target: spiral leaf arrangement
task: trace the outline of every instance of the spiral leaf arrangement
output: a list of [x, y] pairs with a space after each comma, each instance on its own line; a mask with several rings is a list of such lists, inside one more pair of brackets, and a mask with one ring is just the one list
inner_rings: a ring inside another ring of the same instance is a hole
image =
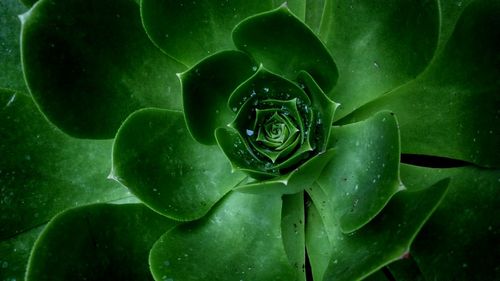
[[[69, 0], [22, 1], [31, 8], [21, 15], [20, 62], [6, 64], [9, 74], [18, 72], [21, 82], [0, 75], [0, 83], [16, 90], [0, 89], [0, 101], [5, 105], [0, 113], [0, 238], [0, 279], [8, 279], [12, 271], [28, 280], [296, 280], [402, 280], [410, 273], [422, 280], [485, 279], [498, 275], [496, 260], [483, 252], [471, 258], [468, 243], [491, 246], [498, 237], [498, 223], [489, 213], [497, 203], [498, 172], [500, 135], [492, 120], [498, 119], [498, 55], [499, 5], [490, 0], [470, 0], [455, 6], [445, 1], [389, 1], [383, 5], [375, 1], [308, 1], [292, 0], [276, 8], [275, 1]], [[455, 231], [473, 225], [474, 231]], [[22, 261], [14, 268], [11, 261]]]

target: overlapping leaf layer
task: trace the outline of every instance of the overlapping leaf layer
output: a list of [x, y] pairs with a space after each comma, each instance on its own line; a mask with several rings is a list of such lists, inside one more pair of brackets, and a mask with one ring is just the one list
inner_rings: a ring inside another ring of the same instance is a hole
[[9, 1], [0, 2], [0, 56], [4, 70], [0, 76], [0, 280], [248, 280], [499, 280], [499, 222], [494, 215], [500, 184], [500, 59], [497, 52], [500, 45], [500, 3], [491, 0], [443, 1], [293, 0], [281, 5], [275, 1], [69, 0]]

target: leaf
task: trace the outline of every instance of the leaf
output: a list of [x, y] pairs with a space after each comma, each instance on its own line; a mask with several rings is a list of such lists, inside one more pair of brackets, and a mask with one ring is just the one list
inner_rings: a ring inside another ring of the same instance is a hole
[[319, 135], [318, 145], [318, 149], [321, 151], [325, 150], [326, 146], [327, 146], [330, 135], [331, 124], [333, 123], [335, 112], [339, 104], [336, 103], [330, 100], [325, 94], [314, 80], [307, 72], [301, 71], [298, 77], [299, 83], [303, 83], [304, 89], [311, 99], [311, 102], [317, 116], [316, 125], [321, 128], [321, 132], [316, 132], [317, 135]]
[[[261, 66], [254, 75], [239, 86], [229, 97], [228, 106], [238, 115], [228, 128], [217, 128], [216, 133], [217, 141], [224, 153], [231, 162], [233, 169], [242, 170], [255, 179], [268, 179], [278, 176], [281, 171], [285, 174], [306, 157], [309, 152], [313, 150], [309, 141], [310, 137], [305, 137], [311, 126], [312, 121], [308, 121], [310, 125], [306, 129], [302, 130], [306, 121], [312, 119], [312, 111], [308, 109], [311, 105], [310, 97], [296, 84], [289, 80], [268, 71]], [[257, 156], [258, 149], [253, 150], [257, 141], [248, 138], [253, 136], [258, 138], [259, 132], [255, 125], [259, 120], [258, 110], [264, 115], [272, 115], [272, 112], [280, 111], [282, 106], [291, 117], [297, 119], [294, 125], [304, 137], [304, 141], [301, 141], [299, 149], [295, 150], [292, 155], [276, 162], [263, 160]], [[299, 119], [299, 109], [301, 114]]]
[[116, 205], [96, 204], [68, 210], [54, 217], [44, 230], [35, 245], [29, 262], [26, 281], [45, 280], [151, 280], [151, 275], [147, 260], [149, 250], [155, 241], [165, 232], [177, 224], [139, 204]]
[[192, 66], [205, 57], [216, 52], [233, 48], [230, 35], [233, 27], [241, 20], [253, 14], [273, 8], [273, 1], [246, 1], [242, 0], [230, 1], [220, 1], [216, 0], [204, 1], [183, 1], [159, 0], [141, 0], [141, 14], [146, 31], [153, 42], [167, 54], [188, 66]]
[[45, 225], [28, 230], [25, 232], [6, 240], [0, 241], [0, 280], [11, 281], [20, 280], [24, 280], [24, 278], [28, 261], [34, 242], [43, 229]]
[[351, 232], [360, 228], [376, 216], [394, 194], [404, 188], [399, 182], [399, 137], [396, 118], [391, 112], [381, 112], [367, 120], [343, 126], [332, 128], [330, 139], [330, 147], [334, 147], [336, 152], [331, 161], [327, 164], [317, 182], [327, 196], [321, 200], [326, 200], [334, 209], [330, 210], [339, 222], [341, 229], [345, 232]]
[[365, 281], [393, 281], [389, 279], [388, 279], [386, 275], [380, 270], [379, 270], [364, 278], [362, 279]]
[[314, 186], [310, 194], [314, 203], [309, 207], [306, 229], [306, 242], [313, 272], [316, 280], [359, 280], [393, 261], [398, 259], [408, 252], [411, 243], [418, 232], [442, 200], [449, 182], [448, 180], [442, 180], [430, 187], [419, 191], [405, 191], [397, 193], [380, 213], [369, 223], [357, 231], [347, 234], [343, 233], [339, 225], [332, 215], [330, 202], [324, 200], [324, 196], [318, 186]]
[[304, 1], [306, 4], [306, 9], [305, 22], [314, 33], [317, 34], [319, 33], [320, 26], [323, 14], [325, 4], [326, 0], [308, 0]]
[[283, 204], [282, 202], [281, 224], [282, 234], [284, 246], [290, 262], [295, 270], [297, 271], [298, 281], [306, 281], [305, 258], [306, 257], [305, 250], [305, 229], [304, 225], [305, 220], [304, 197], [304, 192], [299, 192], [295, 194], [282, 196]]
[[161, 237], [155, 244], [150, 254], [151, 269], [156, 280], [234, 280], [296, 280], [296, 273], [290, 264], [283, 245], [281, 226], [281, 213], [282, 203], [280, 197], [255, 195], [232, 192], [217, 205], [209, 215], [198, 221], [179, 226]]
[[388, 269], [391, 274], [395, 280], [400, 281], [426, 281], [422, 275], [418, 266], [412, 258], [410, 254], [409, 254], [403, 258], [388, 265]]
[[440, 23], [439, 30], [438, 47], [435, 54], [439, 54], [446, 45], [450, 38], [456, 26], [458, 20], [463, 12], [467, 7], [471, 3], [478, 0], [463, 0], [456, 2], [455, 1], [437, 0], [440, 10], [439, 17]]
[[127, 187], [149, 207], [164, 215], [177, 220], [192, 220], [197, 219], [205, 215], [213, 205], [245, 177], [242, 173], [232, 172], [230, 165], [218, 147], [199, 144], [190, 135], [186, 127], [182, 113], [167, 110], [155, 109], [143, 109], [132, 114], [124, 123], [118, 132], [113, 149], [113, 166], [111, 176]]
[[236, 190], [247, 193], [268, 194], [294, 194], [302, 191], [310, 187], [320, 176], [325, 166], [329, 163], [336, 152], [336, 150], [332, 149], [314, 156], [298, 167], [290, 172], [288, 174], [264, 181], [257, 181], [239, 185]]
[[498, 264], [500, 249], [499, 244], [500, 222], [494, 211], [500, 204], [500, 200], [497, 195], [500, 184], [500, 170], [483, 169], [472, 166], [458, 168], [436, 169], [405, 165], [401, 165], [401, 178], [409, 188], [418, 189], [430, 182], [451, 176], [451, 181], [448, 193], [444, 200], [417, 237], [411, 249], [411, 253], [426, 280], [495, 280], [499, 278]]
[[381, 2], [368, 0], [355, 1], [349, 0], [330, 1], [326, 3], [320, 31], [320, 38], [325, 42], [335, 61], [339, 70], [339, 79], [337, 85], [330, 95], [333, 100], [341, 104], [335, 117], [337, 121], [360, 106], [413, 79], [426, 68], [433, 56], [437, 45], [439, 28], [438, 8], [437, 1], [418, 1], [406, 2], [395, 0]]
[[296, 98], [303, 101], [306, 104], [310, 105], [310, 99], [302, 89], [295, 83], [290, 80], [270, 71], [261, 65], [257, 70], [256, 73], [236, 88], [231, 94], [227, 102], [229, 108], [234, 112], [240, 111], [244, 104], [249, 102], [247, 101], [251, 99], [259, 99], [264, 100], [268, 99], [277, 100], [290, 100]]
[[20, 47], [19, 36], [21, 25], [19, 18], [16, 16], [27, 10], [16, 0], [4, 0], [0, 2], [0, 59], [2, 67], [0, 74], [0, 87], [18, 91], [26, 92], [26, 86], [23, 77], [21, 66], [19, 62], [20, 58]]
[[214, 132], [217, 127], [222, 127], [228, 125], [234, 118], [234, 114], [226, 104], [232, 92], [243, 82], [253, 75], [257, 68], [252, 59], [242, 52], [238, 51], [223, 51], [206, 58], [179, 76], [182, 84], [183, 102], [187, 125], [190, 132], [197, 141], [204, 144], [216, 144]]
[[338, 74], [336, 65], [328, 51], [324, 45], [306, 25], [290, 12], [286, 6], [282, 6], [277, 9], [250, 17], [239, 23], [234, 29], [232, 34], [234, 42], [237, 48], [248, 53], [257, 61], [262, 63], [264, 67], [275, 73], [291, 80], [295, 80], [301, 70], [308, 72], [315, 80], [324, 92], [329, 92], [336, 83]]
[[22, 62], [28, 87], [36, 102], [50, 121], [72, 136], [86, 138], [112, 138], [122, 121], [134, 110], [145, 107], [156, 106], [172, 109], [181, 109], [181, 101], [179, 84], [174, 74], [183, 70], [183, 66], [169, 58], [155, 48], [145, 34], [140, 21], [139, 6], [132, 0], [112, 0], [104, 2], [97, 0], [78, 0], [74, 1], [56, 0], [39, 1], [26, 13], [22, 16]]
[[494, 1], [475, 1], [463, 12], [454, 32], [443, 51], [433, 62], [426, 72], [413, 82], [406, 85], [363, 107], [345, 120], [345, 122], [362, 119], [382, 109], [394, 111], [400, 122], [402, 153], [433, 155], [467, 161], [483, 167], [500, 167], [500, 131], [497, 125], [500, 121], [500, 79], [500, 58], [497, 53], [500, 42], [500, 22], [497, 17], [500, 12], [500, 5]]
[[64, 134], [49, 124], [38, 111], [29, 96], [14, 93], [10, 91], [0, 90], [0, 240], [12, 238], [16, 235], [45, 223], [54, 215], [67, 208], [90, 203], [115, 200], [132, 196], [126, 190], [112, 181], [106, 179], [110, 167], [111, 141], [95, 141], [74, 139]]
[[304, 0], [297, 0], [285, 1], [273, 0], [274, 4], [272, 8], [274, 8], [278, 6], [279, 5], [285, 6], [298, 18], [302, 21], [304, 22], [305, 21], [306, 11], [306, 1]]
[[24, 6], [29, 7], [33, 6], [37, 1], [38, 3], [38, 0], [18, 0], [18, 2], [22, 3]]

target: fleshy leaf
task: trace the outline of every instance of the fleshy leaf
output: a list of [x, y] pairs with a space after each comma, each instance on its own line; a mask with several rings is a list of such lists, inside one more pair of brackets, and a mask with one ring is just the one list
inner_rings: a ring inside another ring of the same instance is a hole
[[278, 171], [271, 170], [271, 167], [261, 160], [257, 159], [253, 153], [251, 152], [239, 133], [234, 128], [219, 128], [214, 132], [219, 146], [227, 158], [225, 161], [231, 163], [232, 170], [234, 171], [238, 170], [246, 173], [256, 179], [266, 179], [278, 176]]
[[[317, 185], [309, 191], [314, 203], [308, 210], [308, 215], [306, 229], [307, 245], [312, 264], [313, 273], [317, 280], [359, 280], [393, 261], [400, 259], [408, 252], [411, 243], [418, 232], [436, 208], [443, 198], [450, 180], [443, 180], [424, 190], [411, 192], [405, 191], [396, 194], [382, 211], [369, 223], [362, 228], [352, 233], [344, 234], [336, 220], [331, 214], [332, 207], [330, 201], [323, 200], [325, 195]], [[329, 249], [320, 248], [318, 242], [309, 238], [319, 238], [328, 243], [326, 245]], [[313, 261], [320, 261], [316, 270], [316, 265]], [[328, 259], [328, 265], [324, 262]]]
[[326, 194], [326, 198], [333, 208], [331, 213], [339, 219], [340, 226], [344, 232], [351, 232], [361, 227], [373, 218], [387, 203], [396, 192], [404, 187], [399, 182], [399, 138], [397, 121], [393, 113], [387, 112], [381, 112], [366, 120], [348, 125], [332, 128], [330, 140], [330, 146], [335, 148], [337, 152], [325, 168], [317, 181]]
[[26, 86], [23, 77], [21, 66], [19, 62], [20, 58], [20, 44], [19, 35], [21, 28], [21, 24], [17, 15], [22, 13], [27, 9], [17, 0], [2, 0], [0, 3], [0, 59], [1, 63], [0, 80], [0, 87], [19, 91], [26, 92]]
[[[382, 270], [379, 270], [375, 272], [364, 278], [363, 277], [363, 281], [395, 281], [391, 279], [390, 279], [386, 276]], [[401, 280], [396, 280], [399, 281]]]
[[305, 237], [304, 194], [302, 191], [295, 194], [282, 196], [283, 203], [282, 204], [282, 219], [281, 224], [283, 241], [286, 253], [287, 253], [290, 263], [297, 272], [298, 277], [297, 281], [306, 281], [305, 258]]
[[237, 88], [231, 95], [228, 100], [228, 107], [234, 112], [238, 112], [245, 103], [253, 99], [258, 100], [274, 99], [281, 100], [289, 100], [295, 98], [297, 98], [307, 105], [311, 104], [308, 96], [303, 92], [299, 86], [290, 80], [267, 70], [267, 68], [261, 65], [255, 74]]
[[251, 15], [273, 8], [273, 1], [268, 0], [260, 1], [253, 1], [239, 0], [222, 2], [218, 0], [192, 1], [152, 0], [141, 0], [141, 14], [146, 31], [153, 42], [167, 54], [189, 66], [193, 65], [206, 56], [216, 52], [233, 48], [231, 40], [231, 30], [238, 22]]
[[174, 109], [181, 109], [181, 99], [178, 82], [174, 73], [184, 71], [184, 67], [166, 56], [153, 45], [145, 34], [141, 24], [139, 7], [134, 0], [111, 0], [103, 2], [99, 0], [49, 0], [37, 2], [27, 13], [22, 15], [22, 59], [24, 72], [29, 89], [36, 102], [50, 121], [72, 136], [87, 138], [112, 138], [123, 120], [136, 109], [153, 106]]
[[245, 177], [242, 173], [232, 172], [230, 165], [218, 147], [203, 145], [193, 140], [186, 127], [182, 113], [167, 110], [155, 109], [143, 109], [132, 114], [124, 123], [117, 134], [113, 150], [113, 168], [111, 176], [126, 186], [149, 207], [160, 213], [177, 220], [193, 220], [204, 216], [214, 204]]
[[33, 5], [40, 0], [17, 0], [21, 3], [27, 7], [31, 7]]
[[43, 229], [45, 225], [28, 230], [28, 231], [21, 233], [11, 238], [0, 241], [0, 280], [5, 281], [9, 281], [24, 280], [24, 278], [29, 257], [33, 246], [38, 236]]
[[29, 96], [14, 93], [10, 91], [0, 90], [0, 236], [1, 240], [11, 238], [20, 233], [43, 224], [56, 214], [67, 208], [89, 203], [110, 201], [133, 196], [117, 183], [106, 179], [110, 167], [111, 141], [95, 141], [74, 139], [62, 133], [53, 126], [47, 123], [46, 119], [41, 115]]
[[115, 205], [97, 204], [68, 210], [58, 215], [48, 224], [35, 244], [30, 260], [26, 277], [26, 281], [45, 280], [55, 281], [63, 280], [151, 280], [151, 275], [147, 261], [149, 250], [153, 244], [162, 234], [177, 224], [141, 205], [137, 204]]
[[475, 1], [466, 8], [458, 22], [455, 30], [443, 51], [433, 62], [426, 72], [418, 79], [397, 89], [383, 97], [363, 107], [345, 120], [345, 122], [362, 119], [382, 109], [388, 109], [396, 113], [400, 122], [402, 149], [403, 153], [432, 155], [462, 160], [486, 167], [500, 167], [500, 130], [498, 125], [500, 121], [500, 58], [497, 53], [500, 45], [500, 22], [498, 18], [500, 11], [500, 3], [493, 1]]
[[[409, 253], [403, 257], [403, 258], [388, 265], [387, 267], [390, 273], [394, 278], [395, 280], [400, 281], [424, 281], [426, 280], [423, 276], [418, 266], [413, 259]], [[440, 266], [443, 264], [439, 264]], [[442, 199], [445, 200], [447, 199]]]
[[314, 33], [318, 34], [319, 32], [321, 22], [323, 14], [323, 12], [326, 0], [305, 0], [306, 4], [306, 9], [305, 22]]
[[300, 70], [304, 70], [311, 74], [315, 80], [325, 92], [329, 92], [335, 84], [338, 76], [336, 65], [325, 46], [307, 26], [290, 12], [286, 6], [282, 6], [277, 9], [250, 17], [237, 25], [233, 31], [233, 40], [237, 48], [249, 53], [255, 60], [262, 63], [265, 67], [273, 72], [292, 80], [296, 78]]
[[494, 210], [500, 206], [500, 201], [498, 194], [500, 183], [500, 170], [481, 169], [473, 166], [468, 166], [459, 168], [435, 169], [405, 165], [401, 166], [401, 178], [409, 188], [418, 189], [430, 182], [447, 177], [451, 177], [450, 187], [446, 197], [417, 237], [411, 248], [411, 254], [426, 280], [496, 280], [500, 278], [498, 263], [500, 250], [500, 221]]
[[325, 166], [329, 163], [336, 152], [335, 148], [314, 156], [310, 159], [284, 176], [280, 176], [269, 180], [263, 181], [251, 182], [246, 184], [242, 184], [236, 188], [236, 190], [249, 193], [266, 194], [271, 194], [275, 193], [280, 194], [292, 194], [303, 191], [311, 186], [320, 176]]
[[316, 125], [322, 128], [320, 133], [316, 130], [317, 134], [316, 138], [318, 138], [317, 144], [318, 144], [317, 150], [323, 150], [326, 148], [330, 135], [331, 124], [332, 124], [336, 109], [339, 105], [329, 99], [314, 80], [310, 74], [306, 72], [302, 71], [299, 74], [298, 79], [299, 83], [303, 83], [304, 87], [304, 91], [310, 96], [312, 105], [315, 111], [316, 117]]
[[334, 90], [330, 93], [330, 97], [341, 104], [335, 117], [336, 121], [365, 103], [378, 97], [398, 86], [413, 79], [426, 68], [433, 56], [436, 48], [438, 38], [439, 18], [437, 1], [413, 1], [409, 2], [396, 0], [382, 2], [369, 0], [354, 1], [350, 0], [329, 0], [326, 5], [320, 31], [320, 37], [324, 42], [333, 56], [339, 70], [339, 80]]
[[290, 263], [284, 248], [281, 227], [281, 216], [282, 202], [280, 196], [255, 195], [232, 192], [213, 209], [209, 215], [198, 221], [179, 226], [161, 237], [151, 250], [150, 257], [151, 269], [156, 280], [234, 280], [295, 280], [297, 274]]
[[223, 127], [230, 123], [234, 117], [234, 113], [227, 106], [227, 101], [232, 92], [243, 82], [249, 78], [258, 69], [250, 57], [244, 53], [239, 51], [225, 51], [213, 55], [203, 60], [185, 72], [180, 75], [182, 86], [184, 111], [188, 128], [191, 133], [196, 140], [204, 144], [215, 144], [214, 132], [217, 127]]

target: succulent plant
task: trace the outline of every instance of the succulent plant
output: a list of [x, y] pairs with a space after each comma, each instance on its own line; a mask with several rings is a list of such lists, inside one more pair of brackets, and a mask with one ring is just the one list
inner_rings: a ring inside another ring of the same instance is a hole
[[1, 1], [0, 54], [4, 71], [0, 75], [0, 280], [308, 280], [500, 280], [499, 220], [495, 214], [500, 184], [500, 4], [493, 0], [444, 1], [292, 0], [282, 4], [271, 1], [71, 0]]

